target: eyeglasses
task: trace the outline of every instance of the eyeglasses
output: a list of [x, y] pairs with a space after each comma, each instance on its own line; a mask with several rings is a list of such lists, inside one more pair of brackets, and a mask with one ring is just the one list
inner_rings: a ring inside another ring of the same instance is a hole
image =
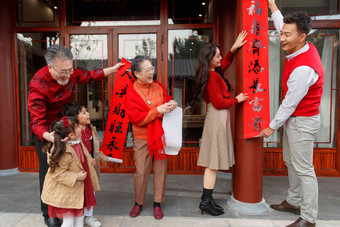
[[154, 72], [155, 71], [155, 67], [150, 67], [152, 68], [148, 68], [140, 72], [146, 72], [147, 73]]
[[63, 71], [58, 71], [57, 69], [52, 66], [51, 67], [61, 75], [68, 75], [73, 73], [74, 71], [74, 69], [73, 68], [67, 71], [61, 70]]

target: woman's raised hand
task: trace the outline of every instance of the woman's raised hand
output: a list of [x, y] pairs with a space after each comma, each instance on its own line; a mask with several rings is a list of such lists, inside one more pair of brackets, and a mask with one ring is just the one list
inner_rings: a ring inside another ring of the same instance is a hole
[[243, 31], [241, 32], [240, 32], [235, 42], [230, 50], [233, 54], [234, 53], [236, 52], [238, 48], [242, 47], [247, 41], [248, 40], [244, 40], [248, 33], [246, 32], [248, 31]]
[[236, 97], [238, 101], [238, 103], [242, 102], [250, 98], [249, 97], [246, 93], [245, 95], [243, 92], [238, 95]]

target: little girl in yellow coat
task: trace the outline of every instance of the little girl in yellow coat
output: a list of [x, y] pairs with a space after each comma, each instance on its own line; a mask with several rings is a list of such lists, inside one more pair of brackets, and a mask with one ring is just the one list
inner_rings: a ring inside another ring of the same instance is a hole
[[81, 129], [78, 123], [78, 119], [74, 117], [64, 117], [51, 125], [51, 131], [54, 131], [54, 144], [48, 144], [45, 148], [48, 158], [49, 169], [46, 175], [43, 189], [41, 197], [43, 202], [48, 204], [49, 218], [59, 218], [63, 219], [63, 226], [84, 226], [84, 207], [96, 207], [96, 201], [93, 192], [100, 190], [97, 175], [94, 168], [95, 163], [94, 159], [90, 156], [85, 146], [81, 141]]

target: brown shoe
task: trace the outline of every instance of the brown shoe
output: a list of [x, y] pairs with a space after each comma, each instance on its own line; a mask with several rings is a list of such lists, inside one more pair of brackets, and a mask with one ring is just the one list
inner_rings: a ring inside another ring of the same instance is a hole
[[285, 227], [315, 227], [316, 225], [315, 223], [311, 223], [305, 220], [300, 217], [295, 221], [295, 222]]
[[286, 212], [290, 212], [295, 214], [300, 215], [300, 207], [297, 207], [290, 204], [285, 200], [280, 204], [274, 204], [270, 205], [271, 208], [279, 211]]

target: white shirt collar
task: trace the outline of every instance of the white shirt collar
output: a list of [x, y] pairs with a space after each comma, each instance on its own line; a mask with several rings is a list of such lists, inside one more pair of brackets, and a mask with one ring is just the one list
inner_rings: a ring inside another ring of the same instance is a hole
[[299, 50], [291, 54], [286, 56], [287, 60], [289, 61], [300, 54], [301, 54], [309, 50], [309, 46], [307, 42], [306, 43], [300, 50]]
[[67, 143], [71, 145], [79, 144], [81, 142], [81, 138], [77, 138], [79, 139], [72, 141], [68, 140]]

